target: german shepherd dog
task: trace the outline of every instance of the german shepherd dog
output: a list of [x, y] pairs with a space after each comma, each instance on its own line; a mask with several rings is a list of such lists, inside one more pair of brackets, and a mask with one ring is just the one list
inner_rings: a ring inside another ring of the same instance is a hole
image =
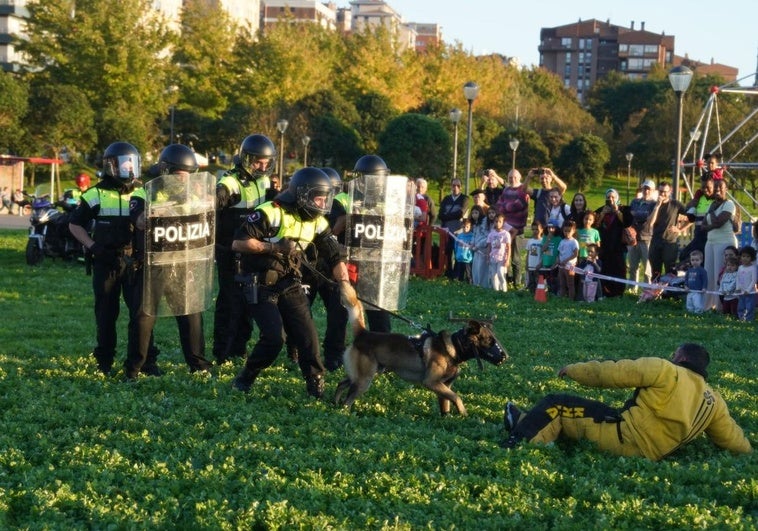
[[440, 412], [443, 416], [450, 412], [450, 402], [454, 403], [460, 415], [465, 416], [467, 412], [461, 399], [450, 387], [458, 375], [462, 363], [475, 357], [482, 368], [481, 359], [497, 365], [508, 359], [508, 355], [487, 325], [481, 321], [469, 320], [466, 326], [451, 334], [444, 330], [436, 334], [427, 332], [416, 338], [394, 333], [370, 332], [365, 327], [363, 309], [354, 289], [348, 282], [340, 282], [342, 304], [346, 307], [353, 333], [353, 343], [344, 352], [344, 366], [348, 377], [338, 384], [334, 401], [339, 406], [343, 393], [347, 391], [343, 404], [349, 407], [368, 389], [374, 377], [380, 370], [393, 372], [406, 381], [422, 385], [437, 394]]

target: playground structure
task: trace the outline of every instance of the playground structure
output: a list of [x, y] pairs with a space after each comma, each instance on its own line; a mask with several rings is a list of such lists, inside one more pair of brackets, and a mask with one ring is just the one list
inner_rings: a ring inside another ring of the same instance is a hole
[[[758, 98], [758, 86], [742, 87], [738, 83], [757, 74], [751, 75], [724, 85], [711, 87], [709, 97], [691, 133], [687, 144], [682, 153], [681, 167], [692, 169], [692, 176], [685, 171], [682, 175], [689, 196], [692, 197], [700, 184], [693, 182], [697, 168], [701, 167], [705, 153], [721, 153], [724, 174], [729, 180], [731, 190], [739, 190], [744, 193], [752, 204], [753, 210], [758, 204], [756, 198], [735, 175], [734, 171], [758, 169], [758, 162], [744, 160], [744, 156], [749, 146], [758, 139], [758, 128], [747, 138], [739, 134], [748, 124], [752, 124], [758, 115], [758, 99], [754, 99], [753, 109], [729, 131], [724, 134], [719, 111], [719, 94], [740, 94]], [[755, 221], [747, 207], [738, 201], [730, 191], [729, 195], [741, 211], [744, 219]], [[703, 135], [696, 135], [699, 130]], [[692, 161], [687, 164], [688, 157]]]

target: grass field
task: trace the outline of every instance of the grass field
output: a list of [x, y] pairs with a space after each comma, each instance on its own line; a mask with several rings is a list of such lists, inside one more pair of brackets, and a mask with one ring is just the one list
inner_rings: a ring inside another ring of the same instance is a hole
[[[751, 529], [758, 527], [758, 464], [755, 455], [734, 456], [715, 447], [702, 437], [661, 463], [601, 454], [587, 443], [502, 449], [502, 409], [508, 399], [526, 407], [548, 392], [574, 392], [620, 405], [632, 391], [592, 390], [555, 377], [561, 365], [579, 360], [657, 355], [668, 357], [682, 341], [702, 342], [712, 352], [711, 381], [755, 446], [758, 427], [757, 324], [728, 321], [718, 315], [688, 316], [679, 301], [667, 299], [638, 305], [632, 296], [585, 305], [557, 299], [539, 305], [525, 292], [504, 294], [441, 280], [411, 280], [406, 318], [435, 329], [455, 327], [446, 316], [498, 316], [493, 328], [511, 356], [507, 363], [480, 371], [474, 362], [465, 366], [455, 387], [468, 408], [469, 417], [439, 416], [434, 395], [391, 376], [381, 376], [350, 413], [330, 403], [342, 371], [328, 375], [326, 401], [308, 399], [303, 381], [284, 355], [257, 380], [249, 396], [232, 390], [231, 381], [242, 363], [217, 367], [213, 377], [189, 374], [182, 360], [174, 320], [161, 319], [155, 333], [166, 375], [129, 384], [97, 374], [91, 354], [94, 334], [91, 287], [81, 265], [47, 261], [35, 269], [24, 265], [24, 231], [0, 231], [0, 420], [0, 529]], [[124, 360], [126, 319], [122, 312], [119, 363]], [[404, 322], [393, 321], [397, 332], [417, 333]], [[317, 301], [313, 313], [323, 330], [323, 310]], [[212, 313], [208, 311], [205, 328], [210, 342]]]

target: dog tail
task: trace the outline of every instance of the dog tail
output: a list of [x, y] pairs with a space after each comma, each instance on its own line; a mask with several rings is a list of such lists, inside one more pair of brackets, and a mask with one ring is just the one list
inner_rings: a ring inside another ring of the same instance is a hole
[[342, 305], [347, 309], [348, 317], [353, 333], [353, 337], [357, 337], [362, 332], [366, 329], [365, 326], [363, 306], [358, 298], [355, 290], [349, 282], [344, 281], [340, 283], [340, 293]]

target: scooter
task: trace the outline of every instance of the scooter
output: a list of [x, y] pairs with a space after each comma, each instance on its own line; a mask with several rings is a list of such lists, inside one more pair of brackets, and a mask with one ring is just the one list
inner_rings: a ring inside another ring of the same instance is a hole
[[61, 211], [51, 202], [49, 194], [35, 195], [30, 196], [32, 212], [30, 218], [29, 234], [26, 249], [26, 261], [28, 265], [37, 265], [43, 261], [45, 257], [60, 258], [67, 261], [84, 259], [84, 247], [71, 234], [68, 228], [70, 213], [69, 207], [66, 212]]

